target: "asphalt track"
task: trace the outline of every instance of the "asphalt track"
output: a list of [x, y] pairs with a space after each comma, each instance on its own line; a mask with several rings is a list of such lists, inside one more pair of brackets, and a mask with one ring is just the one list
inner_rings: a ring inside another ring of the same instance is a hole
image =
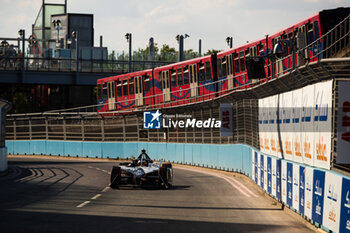
[[266, 197], [254, 184], [239, 176], [230, 176], [209, 170], [175, 167], [174, 172], [174, 178], [175, 186], [168, 190], [151, 188], [127, 187], [116, 189], [109, 188], [109, 172], [114, 162], [105, 162], [56, 158], [49, 159], [45, 158], [11, 157], [9, 161], [9, 172], [6, 176], [0, 177], [0, 232], [95, 232], [153, 232], [294, 232], [312, 232], [312, 229], [307, 227], [299, 217], [282, 210], [272, 199]]

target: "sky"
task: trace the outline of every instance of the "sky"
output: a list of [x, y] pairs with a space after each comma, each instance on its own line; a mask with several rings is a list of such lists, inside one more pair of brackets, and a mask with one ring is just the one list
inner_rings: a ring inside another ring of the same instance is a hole
[[[99, 46], [99, 37], [103, 34], [103, 44], [108, 47], [109, 52], [115, 50], [118, 54], [122, 51], [128, 51], [128, 44], [124, 35], [132, 32], [133, 41], [132, 46], [134, 50], [146, 47], [151, 36], [160, 48], [163, 44], [167, 44], [178, 49], [178, 45], [175, 37], [179, 34], [187, 34], [191, 36], [185, 39], [184, 44], [185, 50], [191, 49], [198, 51], [199, 38], [202, 40], [202, 49], [203, 53], [210, 49], [223, 50], [228, 49], [225, 39], [229, 36], [233, 38], [234, 48], [247, 42], [256, 40], [285, 28], [324, 9], [330, 9], [340, 7], [350, 7], [350, 0], [213, 0], [109, 0], [68, 0], [67, 9], [68, 13], [87, 13], [94, 14], [95, 45]], [[28, 36], [39, 10], [42, 0], [0, 0], [0, 37], [18, 37], [18, 29], [25, 29]], [[46, 0], [47, 3], [64, 3], [64, 0]]]

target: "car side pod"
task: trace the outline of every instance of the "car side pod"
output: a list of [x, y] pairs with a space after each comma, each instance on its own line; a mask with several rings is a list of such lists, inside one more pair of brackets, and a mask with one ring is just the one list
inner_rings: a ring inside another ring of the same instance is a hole
[[159, 177], [161, 182], [159, 183], [161, 184], [165, 187], [164, 188], [168, 189], [168, 188], [173, 186], [173, 173], [172, 164], [170, 163], [162, 163], [160, 168], [159, 171]]
[[111, 169], [110, 183], [110, 187], [115, 188], [117, 188], [120, 183], [121, 179], [121, 167], [119, 166], [113, 166], [112, 171]]

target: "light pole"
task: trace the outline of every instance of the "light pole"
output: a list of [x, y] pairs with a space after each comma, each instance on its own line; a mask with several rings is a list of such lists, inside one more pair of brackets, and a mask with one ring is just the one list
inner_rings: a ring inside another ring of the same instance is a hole
[[184, 59], [184, 39], [189, 37], [191, 37], [187, 34], [183, 35], [177, 35], [176, 38], [177, 42], [178, 40], [179, 46], [179, 61], [183, 61]]
[[199, 57], [203, 56], [201, 55], [202, 51], [202, 41], [203, 40], [199, 39]]
[[227, 45], [231, 48], [233, 48], [233, 37], [226, 37], [226, 41]]
[[62, 25], [60, 20], [58, 18], [57, 20], [53, 20], [53, 22], [52, 22], [54, 27], [55, 27], [57, 34], [56, 48], [57, 47], [61, 47], [60, 45], [60, 41], [59, 36], [60, 32], [62, 29]]
[[126, 37], [128, 44], [129, 42], [129, 73], [132, 72], [131, 66], [132, 50], [132, 35], [131, 33], [127, 33], [126, 35], [125, 33], [125, 39]]
[[18, 32], [19, 36], [23, 37], [22, 38], [22, 55], [21, 60], [22, 76], [22, 83], [24, 82], [25, 74], [25, 64], [24, 57], [25, 41], [25, 31], [24, 29], [20, 29]]
[[76, 42], [76, 84], [78, 83], [79, 75], [79, 35], [78, 31], [73, 31], [72, 34], [72, 38], [74, 38]]

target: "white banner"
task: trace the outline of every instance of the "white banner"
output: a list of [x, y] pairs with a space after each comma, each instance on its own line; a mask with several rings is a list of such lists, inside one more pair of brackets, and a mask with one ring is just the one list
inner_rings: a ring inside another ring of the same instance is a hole
[[300, 166], [296, 164], [293, 164], [293, 208], [299, 211], [299, 204], [300, 200], [299, 193], [299, 172]]
[[282, 120], [282, 124], [281, 131], [283, 148], [284, 156], [285, 159], [293, 161], [294, 160], [293, 153], [292, 145], [293, 145], [292, 137], [293, 133], [292, 116], [292, 107], [293, 107], [292, 103], [293, 97], [292, 92], [288, 92], [281, 95], [282, 97], [283, 103], [282, 116], [283, 116]]
[[314, 139], [313, 126], [313, 121], [314, 115], [313, 117], [314, 97], [314, 85], [310, 85], [303, 88], [302, 102], [301, 125], [301, 130], [303, 149], [303, 155], [304, 163], [313, 166], [314, 157], [313, 152]]
[[[283, 95], [281, 94], [277, 95], [276, 96], [276, 105], [277, 111], [276, 116], [277, 142], [277, 154], [279, 158], [282, 158], [283, 139], [282, 137], [283, 117]], [[278, 126], [280, 130], [280, 132], [278, 132], [278, 131]]]
[[340, 222], [341, 201], [342, 181], [342, 177], [340, 176], [330, 172], [326, 172], [325, 181], [324, 199], [323, 220], [323, 225], [333, 232], [337, 232], [338, 231], [340, 226], [339, 222]]
[[276, 96], [270, 96], [272, 97], [268, 97], [268, 106], [269, 128], [268, 135], [269, 133], [270, 149], [270, 154], [274, 156], [277, 156], [277, 146], [276, 141], [278, 137], [277, 130], [276, 119], [277, 121], [276, 113], [277, 109], [276, 102]]
[[258, 120], [259, 126], [259, 135], [260, 151], [262, 152], [266, 151], [264, 149], [264, 127], [263, 123], [264, 119], [264, 99], [259, 99], [258, 108], [258, 112], [259, 122]]
[[287, 203], [287, 162], [284, 160], [282, 160], [281, 163], [282, 182], [281, 189], [282, 187], [282, 195], [281, 193], [282, 198], [282, 202]]
[[265, 154], [269, 154], [271, 153], [270, 148], [270, 135], [269, 118], [269, 99], [268, 97], [263, 99], [263, 104], [264, 108], [263, 113], [263, 121], [264, 139], [264, 152]]
[[332, 121], [332, 88], [333, 80], [325, 82], [315, 84], [314, 103], [314, 125], [314, 143], [313, 154], [315, 155], [314, 160], [314, 165], [321, 168], [330, 169], [331, 149], [331, 143]]
[[303, 163], [302, 150], [303, 146], [301, 140], [301, 121], [302, 101], [302, 96], [303, 92], [302, 88], [297, 90], [293, 91], [293, 121], [292, 119], [293, 129], [292, 137], [293, 145], [293, 153], [294, 161], [296, 162]]
[[220, 104], [220, 111], [221, 129], [221, 136], [233, 136], [233, 124], [232, 109], [232, 105], [229, 103], [224, 103]]
[[304, 214], [310, 219], [312, 219], [312, 211], [313, 185], [313, 168], [309, 167], [305, 167], [305, 201]]
[[350, 148], [350, 90], [350, 81], [339, 81], [338, 84], [339, 89], [338, 94], [339, 92], [338, 99], [338, 113], [337, 136], [337, 153], [336, 162], [339, 164], [350, 164], [350, 158], [349, 154]]

